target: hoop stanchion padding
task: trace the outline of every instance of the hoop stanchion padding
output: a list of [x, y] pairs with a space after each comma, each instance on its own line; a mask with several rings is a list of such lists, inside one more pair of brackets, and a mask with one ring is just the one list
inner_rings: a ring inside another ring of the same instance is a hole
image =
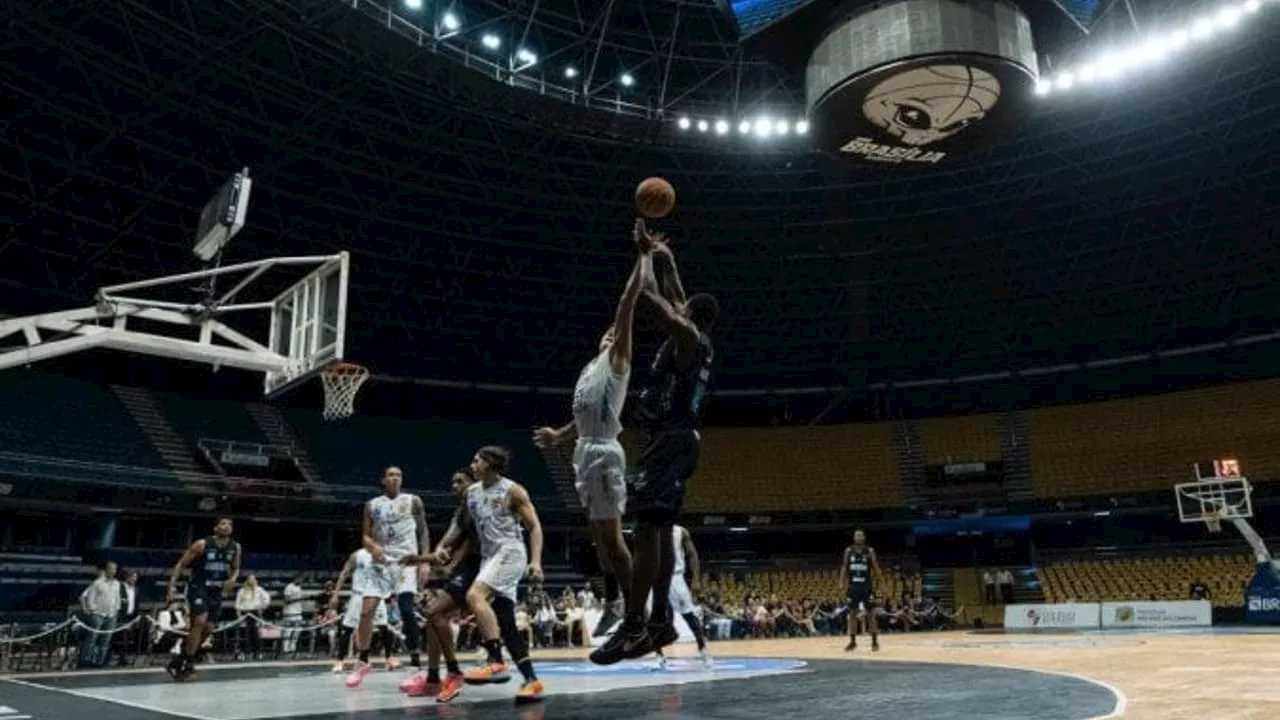
[[325, 420], [330, 421], [347, 418], [354, 414], [354, 401], [361, 387], [369, 377], [370, 373], [366, 367], [349, 363], [335, 363], [324, 370], [321, 375], [325, 398], [323, 416]]

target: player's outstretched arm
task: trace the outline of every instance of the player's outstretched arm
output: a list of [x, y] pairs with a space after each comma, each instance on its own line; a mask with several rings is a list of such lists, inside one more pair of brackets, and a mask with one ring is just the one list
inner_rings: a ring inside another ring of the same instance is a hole
[[[634, 317], [636, 304], [647, 279], [652, 271], [652, 252], [641, 251], [638, 256], [632, 271], [617, 307], [613, 326], [614, 340], [610, 350], [610, 363], [612, 371], [618, 376], [629, 372], [632, 358]], [[639, 235], [644, 230], [641, 221], [637, 220], [635, 233]]]
[[355, 566], [357, 556], [356, 552], [351, 552], [346, 560], [334, 585], [332, 593], [329, 599], [329, 607], [333, 609], [337, 609], [340, 594]]
[[840, 574], [840, 584], [841, 588], [848, 587], [849, 582], [848, 571], [848, 567], [852, 548], [847, 546], [843, 553]]
[[530, 579], [536, 584], [541, 584], [543, 577], [542, 567], [543, 533], [539, 518], [526, 489], [520, 485], [516, 485], [511, 492], [511, 508], [521, 519], [529, 535], [529, 567]]
[[362, 517], [362, 540], [364, 549], [368, 551], [373, 556], [376, 561], [381, 562], [385, 559], [383, 550], [374, 535], [373, 525], [370, 507], [368, 503], [366, 503], [363, 510]]
[[425, 514], [425, 508], [421, 498], [415, 495], [412, 504], [412, 511], [415, 522], [416, 532], [419, 542], [419, 551], [422, 557], [428, 555], [431, 551], [431, 544], [430, 531]]
[[700, 559], [695, 545], [694, 545], [690, 531], [686, 528], [682, 528], [682, 544], [686, 558], [686, 565], [692, 578], [695, 590], [700, 582]]
[[166, 594], [166, 600], [170, 601], [176, 598], [176, 588], [183, 572], [190, 563], [205, 552], [205, 541], [201, 539], [192, 543], [184, 552], [172, 568]]
[[533, 441], [536, 447], [543, 448], [553, 447], [577, 440], [577, 430], [575, 422], [571, 422], [560, 428], [547, 427], [534, 428]]
[[692, 321], [686, 317], [665, 297], [651, 290], [645, 290], [643, 294], [657, 309], [657, 319], [676, 344], [677, 356], [682, 363], [688, 362], [697, 346], [699, 337], [699, 331]]

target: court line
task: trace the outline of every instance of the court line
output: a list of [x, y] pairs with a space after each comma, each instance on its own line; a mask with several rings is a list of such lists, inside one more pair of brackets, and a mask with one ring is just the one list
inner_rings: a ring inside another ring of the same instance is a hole
[[18, 679], [9, 678], [1, 681], [41, 690], [62, 693], [83, 699], [114, 704], [132, 709], [143, 710], [165, 716], [184, 718], [188, 720], [222, 720], [218, 718], [187, 713], [163, 710], [147, 705], [111, 698], [102, 697], [85, 692], [45, 685]]

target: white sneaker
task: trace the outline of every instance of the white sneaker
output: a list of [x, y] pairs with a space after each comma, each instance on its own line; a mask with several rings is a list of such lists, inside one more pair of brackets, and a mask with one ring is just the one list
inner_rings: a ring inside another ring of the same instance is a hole
[[699, 652], [699, 654], [701, 661], [705, 669], [711, 669], [713, 666], [713, 658], [705, 648]]
[[660, 655], [652, 669], [654, 672], [659, 672], [667, 670], [668, 666], [668, 660], [664, 655]]
[[346, 661], [337, 661], [331, 669], [331, 673], [335, 674], [339, 674], [344, 672], [346, 668]]

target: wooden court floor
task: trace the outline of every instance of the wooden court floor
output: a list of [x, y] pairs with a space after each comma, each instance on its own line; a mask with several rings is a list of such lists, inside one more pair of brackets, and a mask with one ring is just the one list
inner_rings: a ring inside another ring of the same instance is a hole
[[[844, 639], [836, 637], [737, 641], [710, 644], [713, 654], [821, 659], [849, 658], [999, 666], [1067, 673], [1102, 682], [1120, 691], [1126, 699], [1124, 714], [1115, 716], [1135, 720], [1280, 720], [1280, 634], [1235, 635], [1075, 634], [1008, 635], [951, 632], [882, 635], [882, 650], [872, 655], [863, 637], [855, 654], [843, 652]], [[586, 657], [586, 650], [541, 651], [534, 657]], [[670, 654], [674, 656], [694, 654], [692, 645], [679, 645]]]

